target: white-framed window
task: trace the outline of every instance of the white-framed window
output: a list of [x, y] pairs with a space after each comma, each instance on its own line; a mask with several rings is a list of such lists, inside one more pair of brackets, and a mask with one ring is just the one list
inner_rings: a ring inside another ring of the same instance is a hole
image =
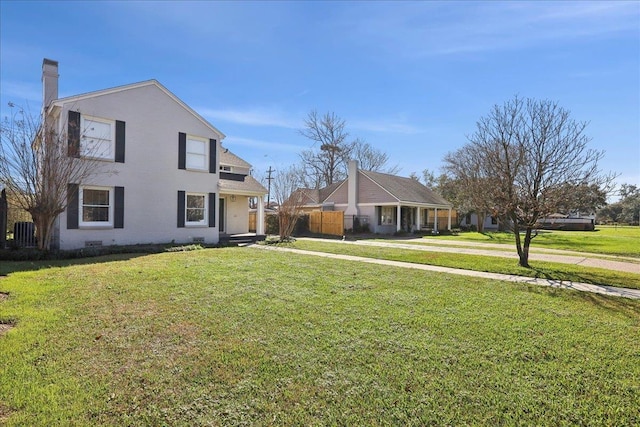
[[208, 214], [207, 213], [207, 198], [206, 194], [194, 193], [186, 193], [185, 214], [185, 225], [189, 226], [200, 225], [207, 225]]
[[202, 138], [191, 136], [187, 136], [186, 143], [186, 169], [203, 170], [208, 171], [209, 169], [207, 160], [208, 158], [208, 140]]
[[380, 216], [381, 214], [380, 223], [382, 225], [391, 225], [393, 224], [394, 214], [395, 207], [391, 206], [382, 206], [380, 210]]
[[115, 121], [106, 119], [82, 115], [81, 118], [81, 128], [80, 155], [85, 157], [110, 160], [114, 160], [115, 154]]
[[89, 227], [95, 226], [104, 227], [113, 226], [113, 209], [114, 203], [113, 199], [114, 195], [113, 188], [107, 187], [85, 186], [79, 188], [79, 225]]

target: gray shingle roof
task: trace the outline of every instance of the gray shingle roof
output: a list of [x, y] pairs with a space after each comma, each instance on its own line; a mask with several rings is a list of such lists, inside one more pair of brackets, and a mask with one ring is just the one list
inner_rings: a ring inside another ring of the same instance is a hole
[[266, 194], [268, 193], [267, 189], [258, 182], [253, 176], [247, 175], [244, 179], [244, 181], [239, 181], [223, 179], [219, 179], [219, 184], [218, 186], [221, 192], [228, 193], [234, 192], [262, 194]]
[[335, 182], [332, 184], [319, 190], [319, 200], [324, 201], [346, 180], [342, 180]]
[[368, 177], [390, 193], [394, 197], [403, 202], [408, 202], [423, 203], [437, 205], [445, 205], [450, 206], [451, 204], [438, 194], [414, 179], [376, 172], [360, 170], [361, 173]]
[[220, 153], [220, 159], [219, 163], [222, 165], [235, 166], [247, 168], [251, 168], [251, 164], [242, 159], [227, 149], [221, 146]]

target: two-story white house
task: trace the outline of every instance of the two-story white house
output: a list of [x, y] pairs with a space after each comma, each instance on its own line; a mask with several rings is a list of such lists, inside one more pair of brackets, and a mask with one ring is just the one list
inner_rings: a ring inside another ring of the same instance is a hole
[[[200, 242], [213, 245], [230, 234], [248, 232], [248, 198], [254, 197], [262, 198], [268, 191], [250, 175], [250, 165], [221, 146], [224, 134], [155, 80], [146, 81], [58, 99], [58, 62], [46, 59], [43, 63], [43, 115], [49, 126], [53, 123], [59, 133], [67, 136], [70, 151], [82, 160], [85, 155], [104, 163], [106, 172], [97, 173], [87, 182], [68, 182], [67, 209], [57, 219], [52, 248], [69, 249], [100, 245], [118, 245], [175, 242], [180, 243]], [[256, 234], [264, 233], [261, 227]]]

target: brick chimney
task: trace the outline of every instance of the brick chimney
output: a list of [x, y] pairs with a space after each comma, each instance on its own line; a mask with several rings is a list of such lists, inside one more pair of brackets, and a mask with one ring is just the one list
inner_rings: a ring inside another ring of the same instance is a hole
[[44, 58], [43, 60], [42, 71], [43, 97], [43, 109], [48, 108], [52, 101], [58, 99], [58, 63], [59, 62]]

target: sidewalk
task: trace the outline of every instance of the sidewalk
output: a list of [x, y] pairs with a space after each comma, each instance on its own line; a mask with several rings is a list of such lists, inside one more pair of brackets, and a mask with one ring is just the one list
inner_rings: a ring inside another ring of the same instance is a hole
[[[437, 245], [422, 244], [426, 239], [415, 239], [419, 244], [402, 243], [401, 241], [375, 241], [367, 240], [345, 241], [340, 243], [384, 247], [391, 247], [409, 250], [490, 256], [514, 259], [519, 259], [514, 247], [508, 247], [504, 245], [478, 243], [470, 242], [478, 249], [465, 247], [446, 247], [455, 243], [449, 241], [443, 245], [441, 239]], [[536, 251], [530, 252], [529, 259], [533, 261], [544, 261], [607, 269], [617, 271], [640, 274], [640, 263], [622, 261], [615, 259], [596, 258], [575, 252], [546, 249], [544, 253]], [[297, 240], [309, 240], [324, 241], [323, 239], [307, 238], [300, 238]], [[456, 242], [459, 246], [461, 242]], [[468, 246], [466, 241], [464, 246]], [[512, 250], [504, 250], [509, 248]]]
[[512, 282], [520, 283], [564, 289], [568, 289], [605, 295], [635, 299], [640, 299], [640, 290], [597, 285], [567, 281], [561, 281], [527, 277], [495, 273], [491, 273], [411, 263], [377, 259], [356, 256], [333, 254], [265, 245], [251, 245], [248, 247], [266, 250], [279, 251], [327, 258], [361, 262], [382, 265], [436, 272]]

